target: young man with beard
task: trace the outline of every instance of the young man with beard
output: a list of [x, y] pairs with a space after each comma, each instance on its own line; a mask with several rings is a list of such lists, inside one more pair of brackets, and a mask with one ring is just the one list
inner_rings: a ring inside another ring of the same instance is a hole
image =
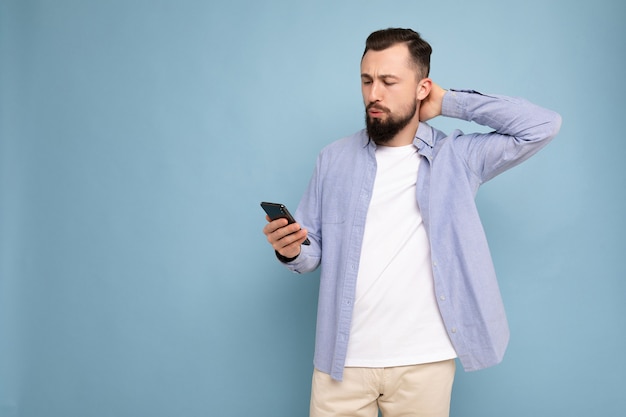
[[[310, 416], [376, 416], [379, 408], [385, 416], [448, 416], [456, 357], [465, 370], [478, 370], [501, 362], [508, 340], [508, 327], [486, 239], [473, 198], [481, 184], [535, 154], [555, 136], [561, 125], [560, 115], [521, 99], [461, 90], [444, 90], [429, 78], [431, 46], [411, 29], [386, 29], [370, 34], [361, 63], [362, 94], [366, 111], [366, 129], [327, 146], [321, 151], [311, 180], [294, 216], [300, 222], [289, 226], [284, 218], [269, 222], [263, 230], [281, 262], [299, 274], [321, 267], [321, 273]], [[442, 133], [424, 122], [440, 115], [471, 121], [494, 129], [492, 133]], [[307, 236], [312, 244], [300, 246]]]

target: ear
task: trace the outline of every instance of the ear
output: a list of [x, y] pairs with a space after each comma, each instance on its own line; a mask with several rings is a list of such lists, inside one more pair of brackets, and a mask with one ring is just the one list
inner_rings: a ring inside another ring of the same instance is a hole
[[425, 99], [429, 95], [432, 88], [432, 80], [429, 78], [424, 78], [418, 82], [418, 84], [416, 92], [417, 99], [421, 101]]

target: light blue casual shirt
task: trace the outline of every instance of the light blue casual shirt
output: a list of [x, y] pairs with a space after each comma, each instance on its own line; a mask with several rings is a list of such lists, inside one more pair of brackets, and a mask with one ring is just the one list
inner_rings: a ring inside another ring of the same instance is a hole
[[[509, 329], [488, 245], [475, 203], [475, 195], [481, 184], [525, 160], [545, 146], [558, 132], [562, 120], [558, 114], [518, 98], [483, 94], [473, 91], [450, 90], [444, 95], [442, 115], [475, 122], [491, 128], [495, 132], [466, 134], [457, 130], [448, 135], [424, 123], [420, 123], [413, 142], [422, 158], [417, 178], [416, 197], [430, 242], [435, 293], [441, 315], [460, 362], [466, 371], [477, 370], [497, 364], [502, 360], [509, 338]], [[376, 173], [375, 145], [363, 130], [326, 146], [320, 153], [310, 183], [295, 213], [295, 218], [307, 230], [311, 245], [302, 247], [300, 256], [285, 265], [294, 272], [305, 273], [321, 267], [314, 366], [337, 380], [342, 379], [350, 331], [358, 269], [365, 224]]]

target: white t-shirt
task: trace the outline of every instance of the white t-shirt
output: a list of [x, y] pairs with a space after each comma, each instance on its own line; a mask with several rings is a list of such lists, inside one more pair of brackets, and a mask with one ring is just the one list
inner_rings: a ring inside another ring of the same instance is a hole
[[361, 253], [353, 315], [346, 362], [346, 366], [357, 367], [391, 367], [434, 362], [457, 357], [449, 339], [437, 306], [434, 292], [429, 243], [416, 200], [416, 183], [420, 157], [414, 144], [400, 147], [378, 146], [376, 150], [377, 172], [372, 197], [368, 211]]

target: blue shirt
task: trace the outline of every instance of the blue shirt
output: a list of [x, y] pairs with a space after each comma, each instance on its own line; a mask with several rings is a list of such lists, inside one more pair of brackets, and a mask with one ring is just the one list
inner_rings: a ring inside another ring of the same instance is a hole
[[[545, 146], [558, 132], [562, 120], [558, 114], [518, 98], [450, 90], [444, 95], [442, 115], [475, 122], [491, 128], [495, 132], [466, 134], [457, 130], [448, 135], [424, 123], [420, 123], [413, 142], [422, 158], [418, 174], [416, 197], [430, 241], [434, 285], [438, 306], [451, 341], [465, 371], [477, 370], [497, 364], [502, 360], [509, 338], [509, 330], [493, 264], [484, 232], [475, 203], [475, 195], [481, 184], [525, 160]], [[342, 379], [350, 331], [361, 247], [368, 208], [376, 173], [375, 145], [363, 130], [326, 146], [319, 154], [313, 175], [294, 216], [307, 231], [311, 246], [302, 246], [300, 256], [285, 265], [294, 272], [305, 273], [321, 267], [314, 366], [337, 380]]]

